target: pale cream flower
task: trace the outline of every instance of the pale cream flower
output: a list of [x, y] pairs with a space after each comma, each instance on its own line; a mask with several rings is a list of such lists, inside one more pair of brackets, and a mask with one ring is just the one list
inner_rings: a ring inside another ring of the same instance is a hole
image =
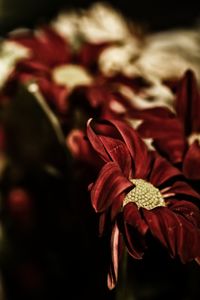
[[131, 35], [130, 28], [127, 21], [120, 13], [120, 12], [108, 5], [100, 3], [94, 3], [87, 11], [83, 11], [82, 15], [80, 19], [80, 28], [79, 26], [80, 31], [87, 41], [94, 43], [109, 42], [115, 41], [126, 40]]
[[109, 47], [106, 48], [101, 54], [98, 61], [99, 65], [99, 68], [104, 75], [109, 76], [113, 76], [119, 73], [126, 75], [126, 71], [130, 64], [132, 64], [136, 59], [139, 54], [140, 50], [139, 44], [137, 40], [131, 39], [130, 38], [127, 42], [121, 45], [117, 45]]
[[30, 50], [23, 46], [22, 46], [15, 42], [11, 41], [6, 41], [5, 39], [0, 45], [0, 72], [1, 76], [0, 77], [0, 87], [1, 89], [14, 69], [16, 63], [22, 59], [28, 58], [30, 55]]
[[67, 12], [61, 12], [51, 23], [51, 27], [61, 36], [68, 42], [70, 43], [73, 48], [76, 48], [77, 41], [79, 34], [80, 36], [79, 29], [80, 23], [79, 25], [80, 20], [80, 16], [78, 12], [78, 11], [73, 10], [75, 11]]
[[146, 39], [146, 45], [143, 50], [135, 66], [144, 74], [150, 74], [155, 77], [161, 80], [169, 79], [174, 78], [180, 78], [187, 69], [192, 69], [196, 73], [199, 83], [200, 81], [200, 32], [197, 30], [172, 30], [160, 33], [149, 35]]

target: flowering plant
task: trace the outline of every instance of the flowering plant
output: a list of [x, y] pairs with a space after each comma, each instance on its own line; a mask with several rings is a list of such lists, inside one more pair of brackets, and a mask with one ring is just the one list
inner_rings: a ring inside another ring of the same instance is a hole
[[[27, 299], [36, 290], [35, 299], [43, 299], [58, 290], [63, 293], [66, 281], [77, 298], [82, 294], [89, 299], [104, 299], [113, 295], [107, 288], [114, 289], [120, 280], [125, 280], [119, 273], [126, 252], [133, 261], [143, 259], [151, 246], [150, 240], [157, 241], [156, 247], [168, 253], [170, 257], [184, 264], [194, 262], [200, 263], [200, 167], [199, 124], [200, 90], [199, 57], [191, 55], [191, 49], [185, 46], [189, 40], [193, 50], [199, 48], [196, 30], [147, 35], [139, 33], [136, 25], [128, 21], [118, 12], [108, 6], [97, 3], [87, 10], [62, 13], [50, 23], [33, 30], [15, 30], [0, 42], [0, 182], [2, 189], [2, 244], [17, 251], [15, 259], [11, 250], [3, 249], [1, 253], [8, 252], [8, 264], [2, 263], [4, 274], [11, 273], [9, 282], [18, 295]], [[76, 271], [78, 265], [81, 270], [81, 292], [76, 289]], [[161, 56], [171, 59], [172, 67], [168, 66]], [[48, 288], [56, 282], [56, 289]], [[91, 274], [85, 276], [87, 267]], [[52, 234], [56, 242], [52, 246]], [[177, 52], [182, 46], [182, 53]], [[10, 241], [8, 246], [4, 240]]]

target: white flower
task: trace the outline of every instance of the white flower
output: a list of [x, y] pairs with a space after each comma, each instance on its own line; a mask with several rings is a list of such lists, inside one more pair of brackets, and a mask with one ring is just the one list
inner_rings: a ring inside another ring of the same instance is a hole
[[79, 12], [73, 11], [69, 12], [63, 12], [58, 15], [56, 19], [51, 22], [51, 24], [52, 28], [68, 42], [70, 43], [72, 47], [75, 47], [76, 45], [76, 41], [80, 33], [79, 32], [79, 21], [80, 17], [78, 13]]
[[161, 33], [153, 34], [147, 37], [146, 42], [146, 46], [143, 50], [140, 57], [136, 63], [136, 67], [144, 74], [150, 74], [155, 77], [161, 80], [175, 78], [180, 78], [187, 69], [192, 69], [196, 74], [200, 83], [200, 32], [196, 30], [172, 30], [164, 32]]
[[28, 58], [30, 55], [30, 51], [25, 47], [20, 45], [15, 42], [11, 41], [3, 41], [0, 46], [0, 88], [2, 88], [9, 76], [12, 72], [17, 62], [22, 59]]
[[100, 3], [94, 3], [89, 10], [83, 12], [82, 16], [79, 23], [79, 29], [80, 31], [87, 41], [94, 43], [98, 43], [112, 41], [117, 41], [124, 40], [131, 35], [130, 30], [127, 22], [123, 16], [119, 12], [107, 5]]
[[99, 58], [99, 67], [102, 73], [107, 76], [113, 76], [118, 73], [121, 73], [126, 75], [126, 71], [130, 64], [132, 64], [138, 55], [140, 50], [138, 41], [133, 39], [131, 41], [130, 39], [127, 43], [120, 45], [112, 46], [105, 49], [101, 54]]

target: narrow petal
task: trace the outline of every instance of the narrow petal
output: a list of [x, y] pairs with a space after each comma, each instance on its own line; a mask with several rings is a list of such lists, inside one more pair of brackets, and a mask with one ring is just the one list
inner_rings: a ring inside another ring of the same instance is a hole
[[115, 224], [113, 230], [112, 229], [111, 242], [111, 265], [108, 274], [107, 279], [107, 283], [108, 287], [110, 290], [114, 288], [117, 282], [118, 277], [118, 273], [119, 255], [119, 238], [120, 240], [119, 230], [117, 224]]

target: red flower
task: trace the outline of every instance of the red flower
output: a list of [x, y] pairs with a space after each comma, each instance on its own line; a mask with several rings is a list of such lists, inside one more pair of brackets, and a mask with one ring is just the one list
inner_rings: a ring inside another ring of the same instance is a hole
[[23, 45], [30, 50], [30, 57], [27, 59], [21, 60], [17, 65], [14, 71], [10, 76], [8, 84], [16, 81], [24, 83], [35, 82], [37, 83], [39, 87], [41, 92], [54, 111], [61, 114], [66, 113], [67, 107], [67, 97], [69, 92], [67, 88], [54, 82], [52, 74], [52, 70], [56, 67], [64, 64], [68, 64], [71, 60], [71, 53], [69, 45], [52, 29], [48, 27], [45, 27], [37, 32], [33, 33], [29, 31], [24, 33], [18, 34], [12, 37], [11, 40]]
[[[133, 113], [134, 117], [140, 118], [144, 120], [138, 129], [138, 131], [142, 137], [149, 138], [153, 138], [155, 147], [159, 152], [170, 160], [174, 164], [181, 164], [184, 175], [188, 178], [194, 180], [200, 179], [200, 147], [199, 143], [200, 139], [200, 94], [194, 73], [191, 71], [186, 71], [177, 88], [177, 96], [175, 104], [175, 115], [169, 112], [165, 109], [155, 109], [137, 113], [138, 114]], [[166, 114], [162, 114], [164, 110]]]
[[90, 187], [92, 204], [96, 212], [101, 213], [100, 222], [100, 232], [102, 233], [105, 228], [105, 220], [109, 218], [112, 225], [111, 245], [112, 255], [112, 261], [108, 277], [108, 284], [109, 288], [113, 288], [117, 280], [118, 260], [120, 254], [122, 235], [125, 242], [127, 250], [132, 257], [136, 259], [141, 259], [147, 246], [145, 237], [147, 233], [150, 233], [166, 247], [173, 258], [178, 256], [183, 263], [200, 257], [200, 212], [198, 207], [190, 201], [199, 199], [199, 195], [184, 181], [179, 170], [170, 165], [167, 161], [154, 152], [148, 152], [145, 145], [134, 130], [125, 123], [117, 120], [110, 120], [100, 123], [88, 122], [87, 136], [92, 147], [98, 155], [104, 161], [104, 165], [100, 171], [97, 180]]

